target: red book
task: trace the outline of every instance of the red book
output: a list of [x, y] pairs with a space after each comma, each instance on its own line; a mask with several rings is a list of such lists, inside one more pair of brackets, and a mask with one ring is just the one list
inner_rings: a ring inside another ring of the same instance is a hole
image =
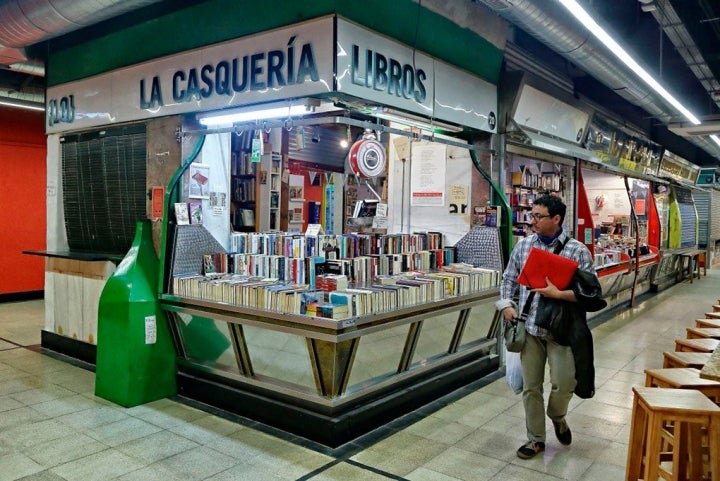
[[578, 262], [568, 258], [534, 247], [530, 251], [530, 252], [523, 268], [518, 277], [517, 282], [531, 288], [542, 288], [547, 286], [546, 277], [556, 286], [562, 290], [567, 288], [578, 266]]

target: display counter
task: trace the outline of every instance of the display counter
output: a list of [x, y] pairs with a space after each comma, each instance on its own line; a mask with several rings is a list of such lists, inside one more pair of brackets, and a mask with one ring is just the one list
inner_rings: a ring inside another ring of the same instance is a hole
[[675, 284], [680, 280], [681, 276], [682, 264], [680, 254], [686, 249], [664, 249], [659, 252], [660, 258], [658, 266], [653, 273], [651, 280], [651, 289], [654, 291], [659, 291]]
[[330, 319], [247, 308], [165, 294], [161, 296], [161, 304], [168, 317], [178, 354], [178, 388], [181, 395], [282, 429], [333, 447], [344, 443], [499, 368], [498, 343], [494, 304], [500, 293], [496, 287], [475, 293], [367, 316], [339, 319]]

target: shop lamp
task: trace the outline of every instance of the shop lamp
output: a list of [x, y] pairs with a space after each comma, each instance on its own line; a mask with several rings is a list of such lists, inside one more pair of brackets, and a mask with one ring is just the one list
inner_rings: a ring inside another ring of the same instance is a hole
[[311, 112], [314, 107], [303, 105], [293, 105], [291, 106], [279, 107], [222, 114], [209, 116], [200, 118], [199, 121], [203, 126], [211, 126], [228, 125], [241, 122], [289, 117], [301, 115]]
[[39, 103], [27, 101], [21, 99], [5, 98], [0, 98], [0, 105], [5, 106], [24, 109], [29, 110], [41, 111], [45, 111], [45, 105]]
[[562, 5], [617, 57], [656, 92], [686, 117], [692, 123], [696, 125], [701, 124], [701, 121], [686, 108], [676, 99], [651, 75], [638, 64], [575, 0], [558, 0]]
[[370, 110], [370, 114], [375, 117], [428, 131], [435, 132], [439, 131], [454, 132], [460, 132], [464, 129], [459, 126], [448, 124], [443, 122], [435, 121], [431, 122], [423, 118], [400, 112], [390, 109], [382, 107], [378, 107]]

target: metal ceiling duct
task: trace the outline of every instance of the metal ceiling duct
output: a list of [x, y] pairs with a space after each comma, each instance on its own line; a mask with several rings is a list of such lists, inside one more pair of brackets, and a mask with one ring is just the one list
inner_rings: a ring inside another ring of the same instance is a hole
[[[674, 112], [674, 108], [647, 86], [636, 79], [634, 74], [609, 55], [604, 46], [596, 44], [586, 31], [569, 25], [567, 16], [559, 18], [553, 16], [546, 2], [535, 0], [472, 0], [495, 12], [509, 22], [516, 25], [561, 55], [610, 88], [629, 102], [642, 108], [666, 125], [672, 122], [676, 117], [669, 112]], [[712, 142], [701, 137], [688, 137], [687, 139], [713, 156], [720, 159], [720, 149]]]
[[[20, 50], [35, 43], [52, 38], [85, 27], [138, 8], [158, 2], [160, 0], [10, 0], [0, 3], [0, 17], [2, 21], [0, 25], [0, 51], [15, 49]], [[15, 58], [14, 63], [25, 60]]]

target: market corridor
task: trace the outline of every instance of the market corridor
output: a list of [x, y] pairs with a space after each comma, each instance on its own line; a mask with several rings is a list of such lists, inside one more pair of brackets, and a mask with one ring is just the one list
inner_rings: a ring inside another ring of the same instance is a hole
[[481, 481], [620, 480], [624, 475], [632, 397], [631, 386], [644, 384], [643, 369], [661, 367], [663, 350], [674, 350], [674, 341], [720, 298], [720, 272], [711, 270], [694, 284], [685, 281], [643, 301], [594, 328], [597, 394], [592, 400], [573, 399], [567, 420], [573, 431], [573, 446], [563, 447], [554, 439], [550, 425], [545, 455], [527, 461], [516, 458], [515, 450], [525, 440], [523, 411], [519, 396], [514, 395], [501, 378], [481, 380], [338, 449], [330, 449], [240, 418], [227, 419], [175, 400], [163, 400], [126, 410], [94, 396], [94, 373], [39, 353], [40, 331], [43, 325], [43, 300], [0, 304], [0, 481], [11, 480], [206, 480], [412, 480], [443, 481], [454, 480]]

